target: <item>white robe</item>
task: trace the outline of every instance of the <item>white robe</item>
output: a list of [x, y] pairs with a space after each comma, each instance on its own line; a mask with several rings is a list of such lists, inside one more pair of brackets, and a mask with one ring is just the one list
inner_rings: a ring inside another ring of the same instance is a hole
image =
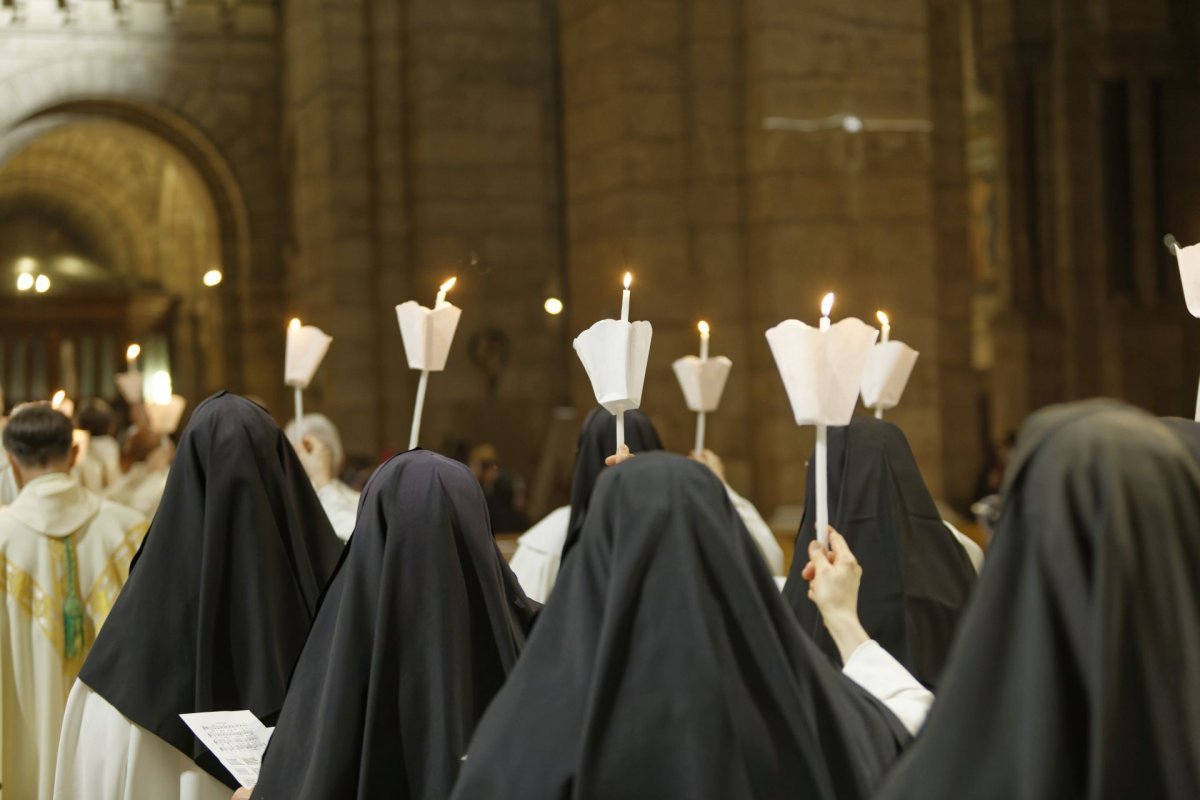
[[156, 735], [131, 722], [101, 696], [80, 681], [76, 681], [67, 702], [59, 747], [54, 792], [54, 800], [229, 800], [232, 791], [197, 765], [193, 760]]
[[978, 544], [968, 537], [948, 521], [944, 521], [945, 525], [966, 552], [977, 574], [981, 572], [984, 560], [984, 552]]
[[[563, 545], [565, 544], [570, 515], [570, 506], [557, 508], [536, 524], [518, 539], [518, 545], [509, 565], [517, 577], [526, 595], [537, 602], [544, 603], [549, 596], [557, 577]], [[751, 503], [726, 486], [726, 490], [732, 505], [742, 519], [774, 576], [784, 575], [784, 554], [771, 529]]]
[[868, 640], [857, 648], [843, 667], [844, 674], [871, 694], [890, 709], [912, 735], [917, 735], [928, 715], [935, 697], [892, 656], [874, 640]]
[[344, 541], [349, 539], [355, 527], [360, 495], [341, 480], [335, 480], [318, 490], [317, 494], [323, 508], [337, 536]]
[[75, 473], [84, 487], [91, 491], [101, 495], [121, 478], [120, 463], [120, 448], [115, 438], [110, 436], [96, 436], [89, 440], [86, 454], [76, 466]]
[[109, 486], [104, 496], [114, 502], [140, 511], [148, 519], [153, 519], [161, 500], [165, 488], [169, 470], [164, 468], [152, 468], [144, 462], [137, 462], [113, 484]]
[[[48, 800], [51, 796], [60, 728], [68, 691], [128, 575], [129, 564], [147, 529], [143, 515], [104, 500], [82, 488], [70, 475], [57, 473], [30, 480], [12, 504], [0, 511], [0, 558], [5, 599], [4, 613], [0, 614], [0, 703], [4, 725], [0, 737], [0, 774], [6, 797], [24, 800]], [[66, 634], [64, 603], [73, 593], [82, 606], [82, 636], [72, 654]], [[74, 592], [69, 591], [73, 572]]]

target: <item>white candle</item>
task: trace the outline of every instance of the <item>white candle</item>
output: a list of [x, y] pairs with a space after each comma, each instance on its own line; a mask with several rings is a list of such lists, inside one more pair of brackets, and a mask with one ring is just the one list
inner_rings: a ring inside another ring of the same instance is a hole
[[[817, 510], [816, 519], [816, 536], [823, 546], [828, 546], [828, 528], [829, 524], [828, 505], [827, 442], [827, 426], [818, 423], [816, 433], [816, 445], [815, 449], [816, 461], [815, 469], [816, 477]], [[820, 331], [828, 331], [831, 326], [830, 316], [835, 297], [831, 291], [822, 299], [821, 310]]]
[[[703, 457], [705, 446], [706, 424], [706, 412], [702, 410], [697, 415], [697, 425], [695, 439], [695, 452], [698, 457]], [[708, 361], [709, 350], [710, 328], [707, 322], [702, 320], [698, 324], [698, 329], [700, 333], [700, 352], [699, 357], [702, 364]]]
[[137, 361], [141, 352], [140, 344], [134, 343], [129, 345], [126, 352], [127, 368], [127, 372], [137, 372]]
[[[304, 436], [303, 423], [303, 395], [301, 387], [298, 384], [294, 389], [294, 403], [296, 446], [300, 448]], [[300, 318], [293, 318], [290, 322], [288, 328], [288, 335], [289, 339], [300, 331], [302, 324]]]
[[436, 310], [446, 305], [447, 305], [446, 297], [447, 293], [456, 283], [456, 277], [452, 277], [441, 285], [435, 301], [434, 310]]
[[[878, 310], [876, 315], [881, 327], [881, 335], [880, 339], [881, 343], [887, 343], [890, 338], [890, 321], [888, 316], [883, 310]], [[875, 417], [878, 419], [883, 419], [883, 408], [880, 406], [875, 408]]]
[[622, 298], [621, 321], [627, 322], [629, 318], [630, 296], [630, 288], [632, 281], [632, 274], [627, 272], [624, 277], [624, 288]]

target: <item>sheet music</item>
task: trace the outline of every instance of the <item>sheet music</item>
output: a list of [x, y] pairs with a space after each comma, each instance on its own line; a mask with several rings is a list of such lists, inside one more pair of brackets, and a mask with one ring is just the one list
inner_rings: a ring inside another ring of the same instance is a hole
[[243, 786], [254, 786], [257, 782], [263, 753], [274, 729], [269, 729], [249, 710], [180, 714], [181, 718], [202, 742]]

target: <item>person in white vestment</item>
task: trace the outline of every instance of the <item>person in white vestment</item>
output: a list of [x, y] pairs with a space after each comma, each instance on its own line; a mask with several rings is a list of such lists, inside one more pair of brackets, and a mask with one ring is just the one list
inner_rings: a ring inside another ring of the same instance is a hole
[[121, 449], [115, 437], [116, 423], [113, 410], [107, 402], [97, 397], [82, 400], [76, 410], [75, 419], [76, 427], [89, 433], [89, 440], [86, 452], [79, 458], [74, 471], [84, 488], [101, 495], [121, 477], [120, 461]]
[[303, 417], [303, 440], [298, 440], [295, 419], [288, 423], [285, 430], [288, 439], [293, 445], [315, 489], [335, 532], [343, 541], [349, 538], [355, 527], [360, 494], [337, 477], [345, 467], [345, 452], [338, 428], [326, 416], [319, 414], [308, 414]]
[[20, 491], [15, 500], [0, 512], [0, 575], [5, 591], [5, 608], [0, 617], [0, 701], [3, 711], [0, 777], [6, 797], [24, 800], [51, 799], [61, 722], [69, 690], [128, 575], [129, 565], [146, 531], [145, 517], [136, 511], [107, 501], [88, 491], [70, 474], [77, 452], [72, 440], [72, 421], [46, 404], [19, 407], [2, 432], [6, 458]]
[[829, 548], [814, 540], [809, 544], [808, 559], [801, 576], [809, 582], [809, 597], [819, 609], [824, 623], [836, 645], [843, 661], [843, 673], [889, 708], [912, 734], [917, 735], [928, 715], [935, 697], [909, 671], [866, 633], [857, 613], [857, 602], [862, 570], [845, 540], [838, 532], [829, 528]]
[[108, 486], [104, 494], [108, 499], [140, 511], [149, 519], [153, 519], [161, 501], [175, 452], [174, 445], [170, 438], [145, 427], [135, 427], [126, 432], [121, 446], [120, 473], [116, 480]]

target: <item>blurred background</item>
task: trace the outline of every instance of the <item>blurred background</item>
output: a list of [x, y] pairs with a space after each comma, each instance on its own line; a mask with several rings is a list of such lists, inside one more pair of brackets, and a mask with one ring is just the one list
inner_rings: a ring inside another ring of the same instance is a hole
[[570, 341], [598, 318], [618, 314], [622, 273], [633, 271], [632, 316], [655, 325], [644, 403], [671, 448], [686, 451], [695, 425], [671, 373], [671, 361], [698, 348], [697, 320], [712, 323], [712, 353], [735, 361], [722, 408], [708, 419], [708, 444], [724, 458], [728, 480], [765, 512], [800, 502], [811, 433], [795, 427], [763, 331], [789, 316], [815, 322], [823, 293], [836, 291], [835, 318], [889, 312], [893, 336], [922, 352], [902, 405], [888, 416], [907, 432], [932, 490], [961, 511], [981, 494], [1019, 421], [1042, 404], [1100, 394], [1123, 398], [1161, 414], [1191, 414], [1200, 370], [1200, 323], [1188, 316], [1164, 234], [1200, 241], [1200, 3], [1189, 0], [71, 0], [0, 0], [0, 378], [7, 404], [67, 394], [114, 398], [128, 343], [139, 342], [143, 372], [167, 371], [192, 405], [220, 387], [255, 395], [286, 422], [291, 400], [282, 378], [285, 327], [295, 316], [335, 337], [305, 403], [339, 424], [351, 462], [365, 468], [406, 444], [417, 375], [407, 369], [393, 306], [411, 298], [429, 306], [442, 280], [459, 278], [450, 299], [464, 310], [446, 372], [431, 376], [422, 442], [473, 464], [482, 482], [498, 482], [530, 520], [561, 502], [581, 418], [594, 402]]

